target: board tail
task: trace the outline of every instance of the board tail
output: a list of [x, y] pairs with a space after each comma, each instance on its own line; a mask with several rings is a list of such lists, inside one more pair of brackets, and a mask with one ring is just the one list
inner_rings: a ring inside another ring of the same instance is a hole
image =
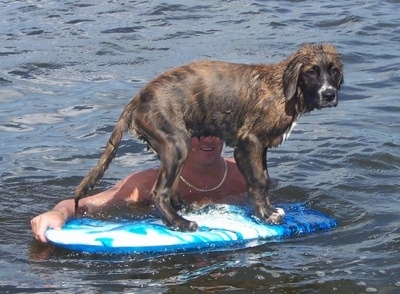
[[107, 169], [115, 156], [122, 138], [129, 128], [131, 119], [126, 108], [121, 115], [115, 126], [113, 131], [106, 145], [103, 153], [97, 164], [92, 168], [88, 174], [77, 187], [75, 190], [75, 214], [77, 214], [79, 200], [87, 195], [88, 190], [93, 188], [95, 183], [100, 179], [101, 179]]

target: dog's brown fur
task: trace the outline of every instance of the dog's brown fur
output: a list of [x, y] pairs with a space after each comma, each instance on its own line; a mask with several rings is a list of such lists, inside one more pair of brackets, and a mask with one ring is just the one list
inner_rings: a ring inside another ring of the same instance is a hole
[[337, 92], [343, 82], [342, 66], [338, 52], [331, 44], [305, 44], [299, 50], [280, 63], [267, 65], [253, 65], [237, 64], [215, 61], [200, 61], [169, 70], [148, 83], [124, 109], [99, 161], [77, 188], [75, 194], [75, 204], [78, 209], [78, 202], [104, 173], [115, 155], [124, 133], [129, 129], [134, 136], [147, 142], [160, 158], [160, 171], [152, 192], [152, 199], [166, 224], [184, 231], [197, 229], [197, 223], [186, 220], [175, 212], [182, 204], [177, 191], [177, 187], [181, 170], [187, 156], [191, 137], [212, 135], [222, 138], [227, 145], [235, 148], [234, 154], [238, 167], [245, 177], [248, 187], [248, 192], [254, 206], [256, 215], [263, 220], [270, 223], [281, 223], [283, 215], [270, 204], [268, 195], [269, 181], [266, 160], [267, 149], [281, 144], [288, 135], [295, 122], [301, 115], [314, 109], [336, 106], [338, 101]]

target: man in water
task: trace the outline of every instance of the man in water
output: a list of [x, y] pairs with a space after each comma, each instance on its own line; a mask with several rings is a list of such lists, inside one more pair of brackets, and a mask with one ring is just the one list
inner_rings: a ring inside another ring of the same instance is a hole
[[[191, 145], [191, 150], [182, 171], [178, 188], [181, 197], [186, 203], [190, 204], [195, 202], [200, 205], [208, 203], [219, 203], [242, 204], [247, 203], [247, 187], [244, 178], [238, 169], [234, 160], [230, 158], [223, 158], [221, 154], [224, 143], [218, 138], [209, 136], [200, 138], [192, 138]], [[146, 202], [150, 202], [150, 194], [158, 173], [158, 168], [133, 173], [110, 189], [97, 194], [80, 200], [80, 214], [93, 214], [107, 207], [129, 205]], [[68, 199], [60, 202], [51, 210], [34, 217], [31, 221], [32, 232], [37, 240], [46, 243], [45, 232], [48, 228], [58, 229], [62, 228], [68, 219], [74, 217], [74, 199]]]

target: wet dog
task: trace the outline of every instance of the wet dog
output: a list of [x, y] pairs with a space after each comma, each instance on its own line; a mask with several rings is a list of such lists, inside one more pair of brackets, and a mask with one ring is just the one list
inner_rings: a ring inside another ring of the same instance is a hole
[[152, 201], [160, 213], [165, 224], [183, 231], [193, 231], [198, 228], [197, 224], [182, 217], [175, 211], [183, 206], [177, 190], [180, 172], [188, 154], [191, 138], [211, 135], [219, 137], [229, 146], [233, 147], [235, 160], [247, 183], [248, 193], [258, 217], [267, 223], [278, 224], [283, 221], [284, 213], [270, 204], [268, 192], [269, 181], [266, 158], [268, 148], [279, 146], [289, 135], [298, 118], [303, 114], [316, 109], [336, 106], [338, 102], [338, 92], [343, 82], [343, 69], [339, 54], [333, 45], [326, 44], [305, 44], [296, 52], [281, 62], [275, 64], [257, 65], [236, 64], [217, 61], [202, 61], [171, 69], [149, 82], [124, 109], [115, 127], [99, 161], [75, 190], [75, 209], [78, 209], [79, 199], [85, 195], [104, 174], [115, 155], [123, 135], [129, 130], [136, 137], [145, 141], [158, 154], [160, 161], [160, 170], [152, 191]]

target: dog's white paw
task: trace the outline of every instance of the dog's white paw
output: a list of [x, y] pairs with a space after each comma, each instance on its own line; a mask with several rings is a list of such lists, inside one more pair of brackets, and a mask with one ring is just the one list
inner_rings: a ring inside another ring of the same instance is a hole
[[282, 224], [285, 216], [285, 211], [281, 208], [275, 208], [273, 213], [269, 216], [268, 223], [273, 224]]
[[283, 219], [285, 217], [285, 213], [284, 209], [280, 208], [276, 208], [276, 213], [278, 213]]

